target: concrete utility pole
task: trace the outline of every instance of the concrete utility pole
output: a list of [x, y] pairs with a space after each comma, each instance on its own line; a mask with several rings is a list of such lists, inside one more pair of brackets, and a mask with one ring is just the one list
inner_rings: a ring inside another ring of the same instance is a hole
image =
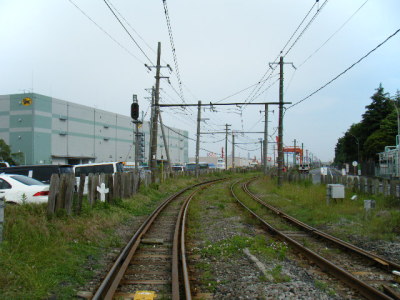
[[296, 165], [297, 152], [296, 151], [296, 139], [294, 139], [294, 150], [293, 163], [294, 168]]
[[228, 141], [228, 127], [232, 125], [226, 124], [225, 125], [226, 136], [225, 143], [225, 170], [229, 169], [228, 168], [228, 162], [227, 157], [228, 157], [227, 153], [228, 153], [227, 149]]
[[264, 165], [264, 159], [263, 154], [264, 156], [263, 152], [264, 154], [263, 149], [263, 139], [261, 138], [259, 138], [261, 153], [260, 152], [261, 157], [260, 159], [261, 161], [261, 165]]
[[233, 131], [232, 132], [232, 169], [236, 168], [235, 167], [235, 160], [234, 162], [235, 158], [235, 135]]
[[153, 86], [151, 90], [151, 110], [149, 126], [150, 127], [149, 130], [150, 135], [149, 138], [149, 148], [148, 161], [148, 165], [149, 169], [151, 167], [152, 159], [151, 160], [152, 154], [152, 140], [153, 132], [152, 127], [153, 129], [154, 112], [156, 108], [155, 105], [155, 87]]
[[155, 183], [155, 174], [157, 170], [157, 147], [158, 123], [159, 105], [158, 107], [159, 101], [160, 78], [160, 73], [161, 65], [160, 67], [161, 53], [161, 44], [162, 43], [158, 42], [157, 61], [156, 70], [156, 74], [155, 78], [156, 80], [155, 95], [155, 99], [154, 103], [155, 107], [152, 122], [152, 127], [151, 146], [150, 167], [152, 172], [151, 174], [152, 182]]
[[162, 133], [164, 145], [165, 150], [167, 158], [167, 160], [168, 164], [167, 169], [170, 174], [171, 171], [171, 163], [169, 151], [168, 143], [167, 141], [165, 132], [162, 120], [161, 113], [160, 111], [159, 113], [159, 117], [160, 125]]
[[[278, 187], [282, 186], [283, 182], [283, 173], [284, 163], [283, 142], [283, 103], [284, 105], [283, 98], [283, 69], [284, 61], [283, 63], [283, 58], [281, 55], [279, 64], [280, 68], [280, 75], [279, 96], [279, 115], [278, 136], [279, 140], [278, 141]], [[294, 67], [293, 63], [287, 63], [285, 64], [290, 64]]]
[[283, 58], [281, 55], [280, 60], [280, 75], [279, 96], [279, 116], [278, 135], [279, 139], [278, 144], [278, 186], [282, 186], [283, 182], [283, 159], [284, 161], [283, 152]]
[[201, 113], [201, 101], [198, 101], [198, 108], [197, 125], [197, 129], [196, 148], [196, 158], [195, 156], [196, 162], [196, 170], [195, 168], [196, 177], [200, 176], [199, 175], [199, 158], [200, 140], [200, 131]]
[[267, 173], [268, 167], [267, 169], [267, 164], [268, 158], [267, 160], [268, 150], [268, 104], [265, 104], [265, 117], [264, 136], [264, 149], [263, 153], [264, 161], [264, 166], [263, 171], [264, 169], [264, 175], [268, 174]]

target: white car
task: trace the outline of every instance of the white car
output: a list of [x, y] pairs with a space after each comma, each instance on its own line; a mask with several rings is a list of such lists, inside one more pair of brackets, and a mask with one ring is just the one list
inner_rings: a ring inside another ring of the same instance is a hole
[[22, 175], [0, 174], [0, 197], [4, 197], [6, 202], [18, 204], [29, 203], [46, 203], [48, 200], [49, 189], [49, 185], [43, 183], [35, 179]]

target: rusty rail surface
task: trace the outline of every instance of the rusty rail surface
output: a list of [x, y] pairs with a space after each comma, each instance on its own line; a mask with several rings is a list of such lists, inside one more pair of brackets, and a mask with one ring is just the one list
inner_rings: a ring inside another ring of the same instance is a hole
[[[362, 295], [368, 299], [393, 299], [392, 297], [388, 296], [380, 291], [360, 280], [348, 272], [332, 263], [326, 259], [309, 249], [305, 247], [287, 235], [267, 223], [264, 219], [259, 216], [243, 203], [236, 195], [234, 191], [234, 186], [240, 181], [237, 181], [231, 185], [231, 193], [238, 203], [244, 207], [249, 213], [259, 220], [264, 227], [270, 232], [275, 235], [280, 239], [285, 241], [312, 261], [318, 265], [321, 269], [326, 271], [330, 274], [334, 276], [356, 290]], [[279, 215], [281, 213], [275, 212]]]
[[[112, 299], [117, 289], [119, 284], [127, 269], [132, 258], [137, 250], [143, 236], [150, 228], [158, 216], [165, 208], [169, 204], [174, 200], [189, 190], [200, 186], [214, 183], [226, 179], [222, 179], [210, 180], [196, 184], [181, 190], [164, 200], [147, 218], [132, 237], [120, 253], [104, 279], [99, 286], [92, 299]], [[179, 272], [178, 268], [179, 260], [178, 258], [179, 252], [173, 248], [177, 248], [178, 240], [173, 239], [172, 285], [172, 299], [179, 299]], [[180, 210], [179, 217], [176, 222], [176, 225], [185, 224], [182, 221], [183, 211], [187, 206], [189, 201], [199, 189], [191, 194], [184, 202]], [[174, 231], [182, 231], [185, 229], [179, 228]], [[187, 270], [182, 270], [183, 274], [187, 274]], [[189, 287], [189, 291], [185, 291], [186, 294], [190, 293], [190, 284]]]

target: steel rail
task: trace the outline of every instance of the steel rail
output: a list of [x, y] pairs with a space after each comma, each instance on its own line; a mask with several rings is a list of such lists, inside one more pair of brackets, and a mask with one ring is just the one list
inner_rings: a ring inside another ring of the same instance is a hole
[[[182, 273], [183, 281], [184, 285], [185, 297], [186, 300], [190, 300], [192, 299], [190, 283], [186, 257], [185, 234], [186, 223], [188, 212], [189, 205], [194, 196], [199, 190], [197, 190], [191, 194], [187, 199], [187, 200], [184, 205], [184, 209], [182, 218], [182, 222], [180, 230], [180, 249], [182, 268]], [[211, 183], [200, 188], [200, 190], [204, 189], [209, 185], [213, 183]]]
[[253, 179], [244, 184], [243, 188], [248, 195], [256, 201], [274, 212], [300, 228], [309, 232], [317, 236], [330, 241], [335, 244], [347, 250], [355, 253], [362, 256], [375, 261], [381, 268], [386, 270], [390, 272], [394, 270], [400, 270], [400, 265], [394, 262], [388, 260], [380, 256], [376, 255], [358, 247], [326, 233], [304, 223], [297, 219], [266, 203], [259, 198], [250, 191], [248, 187], [249, 184]]
[[231, 185], [231, 193], [238, 203], [242, 205], [248, 212], [261, 222], [264, 227], [270, 232], [288, 243], [315, 263], [323, 270], [328, 271], [329, 273], [353, 288], [361, 294], [368, 299], [382, 299], [391, 300], [394, 299], [386, 295], [378, 290], [355, 277], [343, 269], [335, 265], [321, 256], [307, 248], [306, 248], [296, 241], [275, 228], [269, 224], [254, 212], [241, 201], [239, 199], [234, 192], [234, 186], [240, 181], [237, 181]]
[[218, 179], [216, 180], [211, 180], [192, 185], [174, 194], [166, 199], [148, 216], [123, 249], [117, 258], [92, 298], [93, 300], [104, 299], [112, 299], [113, 296], [134, 254], [140, 243], [142, 237], [148, 230], [154, 221], [163, 209], [174, 199], [189, 190], [195, 187], [223, 179]]

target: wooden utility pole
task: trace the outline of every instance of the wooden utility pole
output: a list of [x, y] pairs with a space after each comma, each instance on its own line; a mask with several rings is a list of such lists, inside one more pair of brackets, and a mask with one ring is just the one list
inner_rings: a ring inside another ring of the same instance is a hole
[[199, 158], [200, 140], [200, 131], [201, 113], [201, 101], [198, 101], [198, 107], [197, 124], [197, 128], [196, 147], [196, 154], [195, 158], [196, 160], [196, 170], [195, 168], [196, 177], [200, 176], [199, 175]]
[[228, 127], [232, 125], [226, 124], [225, 125], [225, 132], [226, 136], [225, 141], [225, 170], [229, 169], [228, 168], [228, 161], [227, 157], [228, 157], [227, 153], [228, 153], [227, 149], [228, 141], [228, 129], [229, 129]]

